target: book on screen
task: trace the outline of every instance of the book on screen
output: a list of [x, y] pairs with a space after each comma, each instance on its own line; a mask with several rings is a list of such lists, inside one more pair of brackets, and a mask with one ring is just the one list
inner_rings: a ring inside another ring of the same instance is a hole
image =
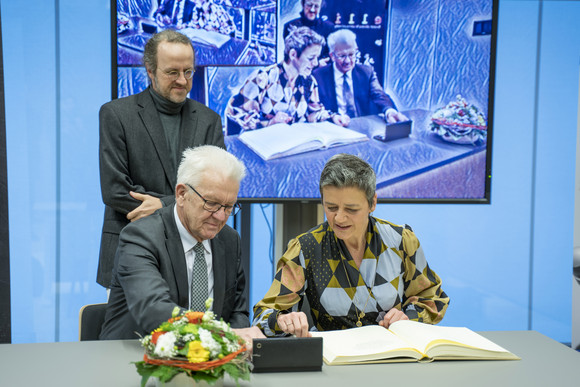
[[204, 29], [188, 28], [180, 30], [181, 33], [188, 36], [192, 43], [215, 47], [219, 49], [227, 42], [231, 40], [230, 36], [213, 31], [209, 31]]
[[482, 336], [464, 327], [449, 327], [426, 324], [405, 320], [395, 322], [387, 329], [378, 325], [366, 326], [343, 330], [320, 332], [311, 332], [313, 337], [323, 337], [323, 358], [325, 363], [329, 365], [393, 362], [410, 362], [415, 361], [426, 362], [436, 360], [518, 360], [519, 357]]
[[322, 149], [369, 140], [366, 135], [353, 130], [344, 128], [329, 122], [319, 122], [316, 123], [275, 124], [262, 129], [247, 131], [239, 135], [239, 140], [259, 155], [262, 159], [267, 160], [298, 154], [310, 151]]

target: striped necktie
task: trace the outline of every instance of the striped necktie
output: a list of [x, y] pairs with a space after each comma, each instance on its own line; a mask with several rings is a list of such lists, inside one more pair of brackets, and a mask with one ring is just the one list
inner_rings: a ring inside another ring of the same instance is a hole
[[347, 76], [346, 72], [343, 76], [343, 96], [345, 104], [346, 110], [347, 115], [352, 118], [357, 116], [355, 103], [352, 89], [347, 81]]

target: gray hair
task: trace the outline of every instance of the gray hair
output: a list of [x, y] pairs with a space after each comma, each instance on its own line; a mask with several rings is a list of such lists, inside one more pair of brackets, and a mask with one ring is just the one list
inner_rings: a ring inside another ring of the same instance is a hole
[[368, 163], [356, 156], [349, 154], [341, 153], [330, 158], [325, 165], [321, 174], [319, 186], [321, 197], [323, 188], [329, 186], [339, 188], [354, 187], [360, 189], [365, 195], [369, 203], [369, 206], [372, 207], [376, 188], [376, 176], [374, 171]]
[[[325, 0], [322, 0], [321, 3], [320, 8], [323, 8], [326, 4]], [[301, 0], [301, 5], [303, 9], [306, 1], [307, 0]]]
[[322, 47], [325, 45], [325, 39], [320, 35], [308, 27], [299, 27], [290, 32], [288, 36], [284, 39], [284, 61], [289, 61], [289, 53], [292, 48], [297, 52], [298, 58], [306, 48], [316, 44]]
[[189, 148], [184, 151], [182, 157], [178, 170], [177, 179], [177, 184], [189, 184], [195, 187], [200, 183], [205, 173], [217, 174], [233, 180], [239, 184], [246, 174], [246, 169], [243, 163], [232, 154], [221, 148], [211, 145], [204, 145], [193, 148]]
[[336, 44], [346, 44], [350, 46], [357, 46], [356, 39], [357, 38], [355, 33], [348, 29], [340, 29], [328, 35], [327, 41], [329, 49], [329, 52], [334, 52], [334, 47], [335, 49]]
[[145, 46], [142, 60], [145, 67], [153, 72], [157, 71], [157, 57], [158, 47], [161, 42], [178, 43], [190, 46], [193, 51], [193, 67], [195, 67], [195, 51], [191, 41], [187, 36], [172, 29], [167, 29], [153, 35], [147, 42]]

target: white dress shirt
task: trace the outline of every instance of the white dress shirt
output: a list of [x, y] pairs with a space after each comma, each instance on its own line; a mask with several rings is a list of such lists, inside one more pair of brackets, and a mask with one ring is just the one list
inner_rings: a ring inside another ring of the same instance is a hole
[[[185, 255], [188, 279], [188, 289], [191, 289], [191, 281], [193, 266], [195, 258], [195, 253], [193, 248], [198, 242], [185, 228], [178, 216], [176, 206], [174, 206], [174, 215]], [[212, 259], [212, 253], [210, 240], [203, 240], [202, 242], [205, 252], [204, 256], [206, 261], [208, 273], [208, 296], [213, 299], [213, 284], [214, 286]], [[189, 294], [189, 298], [191, 298], [191, 294]]]

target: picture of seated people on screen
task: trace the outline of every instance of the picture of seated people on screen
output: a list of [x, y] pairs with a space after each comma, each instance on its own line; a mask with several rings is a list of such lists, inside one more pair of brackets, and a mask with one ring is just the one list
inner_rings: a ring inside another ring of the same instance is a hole
[[277, 0], [116, 0], [117, 26], [117, 64], [119, 68], [139, 66], [145, 44], [152, 35], [167, 29], [177, 30], [190, 39], [196, 52], [196, 66], [265, 65], [276, 64], [276, 33], [277, 29], [276, 8]]
[[233, 21], [231, 17], [222, 6], [211, 0], [161, 0], [155, 14], [155, 19], [159, 27], [164, 28], [170, 26], [174, 26], [178, 29], [188, 28], [203, 29], [231, 36], [235, 36], [236, 29]]
[[398, 111], [392, 99], [384, 90], [378, 80], [376, 73], [372, 67], [358, 63], [359, 52], [355, 33], [348, 29], [340, 29], [329, 35], [328, 41], [331, 63], [314, 71], [313, 75], [318, 82], [320, 102], [330, 110], [346, 115], [351, 118], [383, 113], [386, 122], [391, 123], [409, 120], [406, 116]]
[[[321, 17], [320, 13], [324, 4], [324, 0], [301, 0], [302, 10], [299, 17], [291, 20], [284, 24], [283, 35], [284, 40], [294, 28], [295, 29], [303, 26], [308, 27], [326, 39], [330, 33], [334, 31], [334, 24], [324, 18]], [[326, 65], [328, 61], [328, 48], [326, 45], [322, 50], [321, 57], [319, 65], [322, 66]]]
[[228, 135], [243, 131], [257, 129], [280, 123], [291, 124], [301, 122], [318, 122], [330, 120], [335, 124], [346, 127], [350, 121], [348, 116], [330, 112], [320, 103], [317, 83], [312, 74], [313, 69], [317, 67], [319, 54], [326, 41], [323, 37], [307, 27], [300, 27], [290, 33], [285, 40], [284, 59], [281, 63], [257, 70], [251, 74], [242, 86], [237, 94], [233, 95], [229, 101], [225, 111], [227, 117]]

